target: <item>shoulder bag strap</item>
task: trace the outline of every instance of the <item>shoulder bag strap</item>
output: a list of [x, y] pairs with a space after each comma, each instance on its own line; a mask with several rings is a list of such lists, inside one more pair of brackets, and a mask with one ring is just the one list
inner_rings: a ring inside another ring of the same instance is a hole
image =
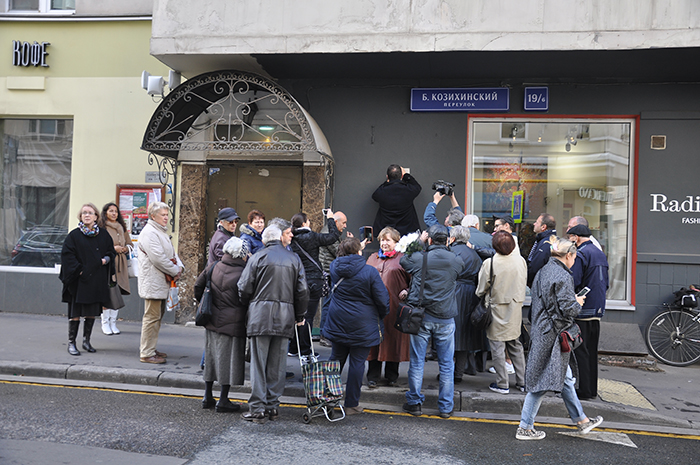
[[423, 254], [423, 262], [421, 270], [421, 280], [419, 296], [419, 306], [423, 306], [424, 289], [427, 264], [428, 256], [428, 251], [426, 250]]
[[332, 294], [343, 280], [344, 280], [344, 277], [341, 277], [335, 285], [334, 285], [329, 294]]
[[215, 268], [218, 263], [220, 263], [220, 261], [218, 259], [212, 266], [207, 274], [206, 285], [206, 289], [210, 289], [211, 287], [211, 280], [214, 268]]
[[494, 261], [495, 256], [491, 258], [490, 271], [490, 277], [489, 296], [489, 303], [491, 300], [491, 292], [494, 285], [493, 271], [493, 267]]
[[297, 246], [296, 247], [300, 249], [309, 260], [316, 265], [323, 274], [323, 270], [321, 266], [305, 251], [303, 247], [301, 247], [298, 243], [294, 242], [296, 243], [292, 243]]

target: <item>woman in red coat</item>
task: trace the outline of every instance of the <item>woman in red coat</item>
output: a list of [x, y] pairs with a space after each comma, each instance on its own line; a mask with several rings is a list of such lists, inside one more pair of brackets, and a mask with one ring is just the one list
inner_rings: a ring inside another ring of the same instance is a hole
[[403, 254], [394, 249], [400, 239], [399, 231], [391, 227], [385, 227], [379, 234], [380, 248], [378, 252], [371, 255], [367, 262], [367, 264], [377, 269], [389, 293], [390, 299], [390, 312], [384, 319], [385, 335], [381, 344], [372, 348], [368, 357], [369, 365], [367, 375], [368, 387], [376, 388], [381, 376], [382, 362], [385, 362], [384, 376], [390, 386], [395, 386], [399, 375], [399, 362], [410, 360], [410, 335], [399, 332], [394, 327], [400, 300], [405, 299], [410, 280], [410, 276], [401, 266], [399, 262]]

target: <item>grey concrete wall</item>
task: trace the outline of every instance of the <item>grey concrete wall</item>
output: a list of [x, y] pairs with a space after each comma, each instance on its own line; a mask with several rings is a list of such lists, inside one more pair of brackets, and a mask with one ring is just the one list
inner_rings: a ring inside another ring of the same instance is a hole
[[[67, 304], [61, 302], [62, 284], [58, 278], [58, 273], [30, 273], [13, 271], [0, 271], [0, 312], [11, 312], [56, 315], [66, 315], [67, 309]], [[141, 321], [144, 310], [144, 301], [138, 297], [138, 286], [136, 278], [132, 278], [130, 282], [132, 294], [124, 297], [125, 305], [119, 312], [119, 318], [132, 321]], [[174, 312], [166, 312], [163, 321], [167, 323], [173, 323], [175, 319]]]
[[318, 53], [473, 50], [576, 50], [627, 49], [661, 47], [678, 47], [700, 44], [700, 4], [693, 0], [666, 2], [647, 0], [536, 0], [501, 2], [486, 0], [426, 0], [418, 2], [409, 0], [358, 0], [347, 2], [316, 0], [301, 2], [290, 0], [184, 2], [171, 0], [154, 0], [152, 53], [157, 56], [188, 54]]

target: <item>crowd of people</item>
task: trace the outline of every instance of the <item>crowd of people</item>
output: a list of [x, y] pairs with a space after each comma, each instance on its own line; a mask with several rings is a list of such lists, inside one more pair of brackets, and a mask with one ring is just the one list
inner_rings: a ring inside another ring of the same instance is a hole
[[[224, 412], [240, 411], [241, 405], [228, 400], [229, 386], [244, 384], [246, 357], [250, 363], [251, 394], [242, 419], [259, 423], [276, 420], [286, 377], [286, 356], [301, 356], [313, 361], [311, 328], [320, 306], [320, 343], [331, 347], [330, 359], [348, 366], [344, 405], [347, 415], [363, 413], [359, 398], [365, 376], [368, 389], [397, 385], [401, 363], [407, 362], [408, 388], [402, 410], [418, 417], [426, 397], [421, 393], [425, 360], [437, 359], [439, 370], [438, 410], [443, 419], [453, 415], [454, 386], [466, 376], [486, 371], [489, 353], [495, 378], [488, 388], [497, 393], [510, 394], [512, 373], [516, 391], [527, 392], [516, 437], [521, 440], [542, 439], [545, 433], [534, 429], [534, 419], [545, 392], [560, 392], [572, 420], [584, 434], [601, 424], [602, 417], [587, 418], [579, 400], [597, 397], [597, 348], [608, 283], [606, 258], [583, 217], [571, 218], [564, 238], [557, 237], [554, 216], [542, 212], [534, 224], [536, 239], [526, 259], [520, 249], [515, 222], [508, 214], [495, 218], [493, 234], [481, 230], [478, 216], [465, 215], [452, 192], [436, 192], [422, 216], [428, 228], [421, 233], [413, 201], [422, 189], [414, 177], [399, 165], [389, 166], [385, 182], [371, 196], [380, 205], [373, 225], [380, 248], [366, 259], [362, 256], [366, 243], [346, 232], [347, 218], [342, 212], [325, 211], [325, 223], [321, 232], [312, 231], [307, 213], [300, 212], [288, 220], [276, 217], [267, 222], [263, 212], [253, 209], [235, 234], [240, 217], [232, 207], [218, 212], [216, 230], [209, 245], [207, 265], [195, 283], [195, 299], [210, 291], [212, 315], [205, 331], [203, 408]], [[114, 323], [124, 295], [130, 292], [125, 258], [132, 243], [116, 204], [108, 203], [100, 214], [93, 204], [82, 205], [78, 227], [69, 234], [62, 251], [63, 300], [68, 303], [70, 355], [80, 355], [76, 342], [80, 318], [84, 318], [83, 349], [94, 353], [90, 338], [95, 317], [101, 314], [104, 334], [120, 334]], [[167, 355], [155, 349], [168, 291], [184, 269], [166, 232], [169, 215], [168, 205], [157, 201], [149, 206], [149, 220], [139, 236], [139, 296], [145, 300], [139, 359], [145, 363], [166, 363]], [[417, 334], [404, 334], [394, 327], [400, 304], [423, 307], [425, 313]], [[571, 351], [564, 351], [559, 334], [576, 323], [585, 342]], [[481, 299], [491, 309], [492, 321], [485, 330], [475, 327], [470, 316]], [[452, 203], [443, 223], [436, 218], [436, 207], [446, 195]], [[523, 310], [528, 286], [531, 290], [530, 331], [525, 330]], [[398, 248], [403, 235], [419, 232], [411, 247]], [[222, 387], [218, 402], [213, 395], [214, 381]], [[587, 297], [576, 295], [587, 287]]]

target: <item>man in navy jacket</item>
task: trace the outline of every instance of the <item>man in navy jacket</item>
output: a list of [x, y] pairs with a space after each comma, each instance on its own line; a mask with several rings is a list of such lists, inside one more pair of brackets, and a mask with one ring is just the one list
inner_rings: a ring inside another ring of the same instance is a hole
[[551, 255], [551, 237], [556, 235], [556, 223], [554, 218], [551, 214], [545, 213], [541, 213], [533, 226], [534, 231], [536, 234], [536, 240], [528, 256], [528, 265], [527, 286], [531, 287], [537, 272], [548, 262]]
[[571, 270], [573, 275], [576, 293], [585, 287], [590, 289], [580, 312], [576, 319], [581, 331], [584, 342], [575, 350], [575, 354], [579, 370], [579, 387], [577, 391], [578, 397], [583, 400], [597, 398], [598, 364], [597, 356], [600, 330], [600, 321], [605, 312], [606, 300], [606, 294], [609, 284], [607, 259], [604, 253], [596, 247], [590, 239], [591, 235], [590, 229], [584, 225], [580, 224], [570, 228], [567, 232], [569, 239], [577, 244], [577, 255], [576, 260]]

